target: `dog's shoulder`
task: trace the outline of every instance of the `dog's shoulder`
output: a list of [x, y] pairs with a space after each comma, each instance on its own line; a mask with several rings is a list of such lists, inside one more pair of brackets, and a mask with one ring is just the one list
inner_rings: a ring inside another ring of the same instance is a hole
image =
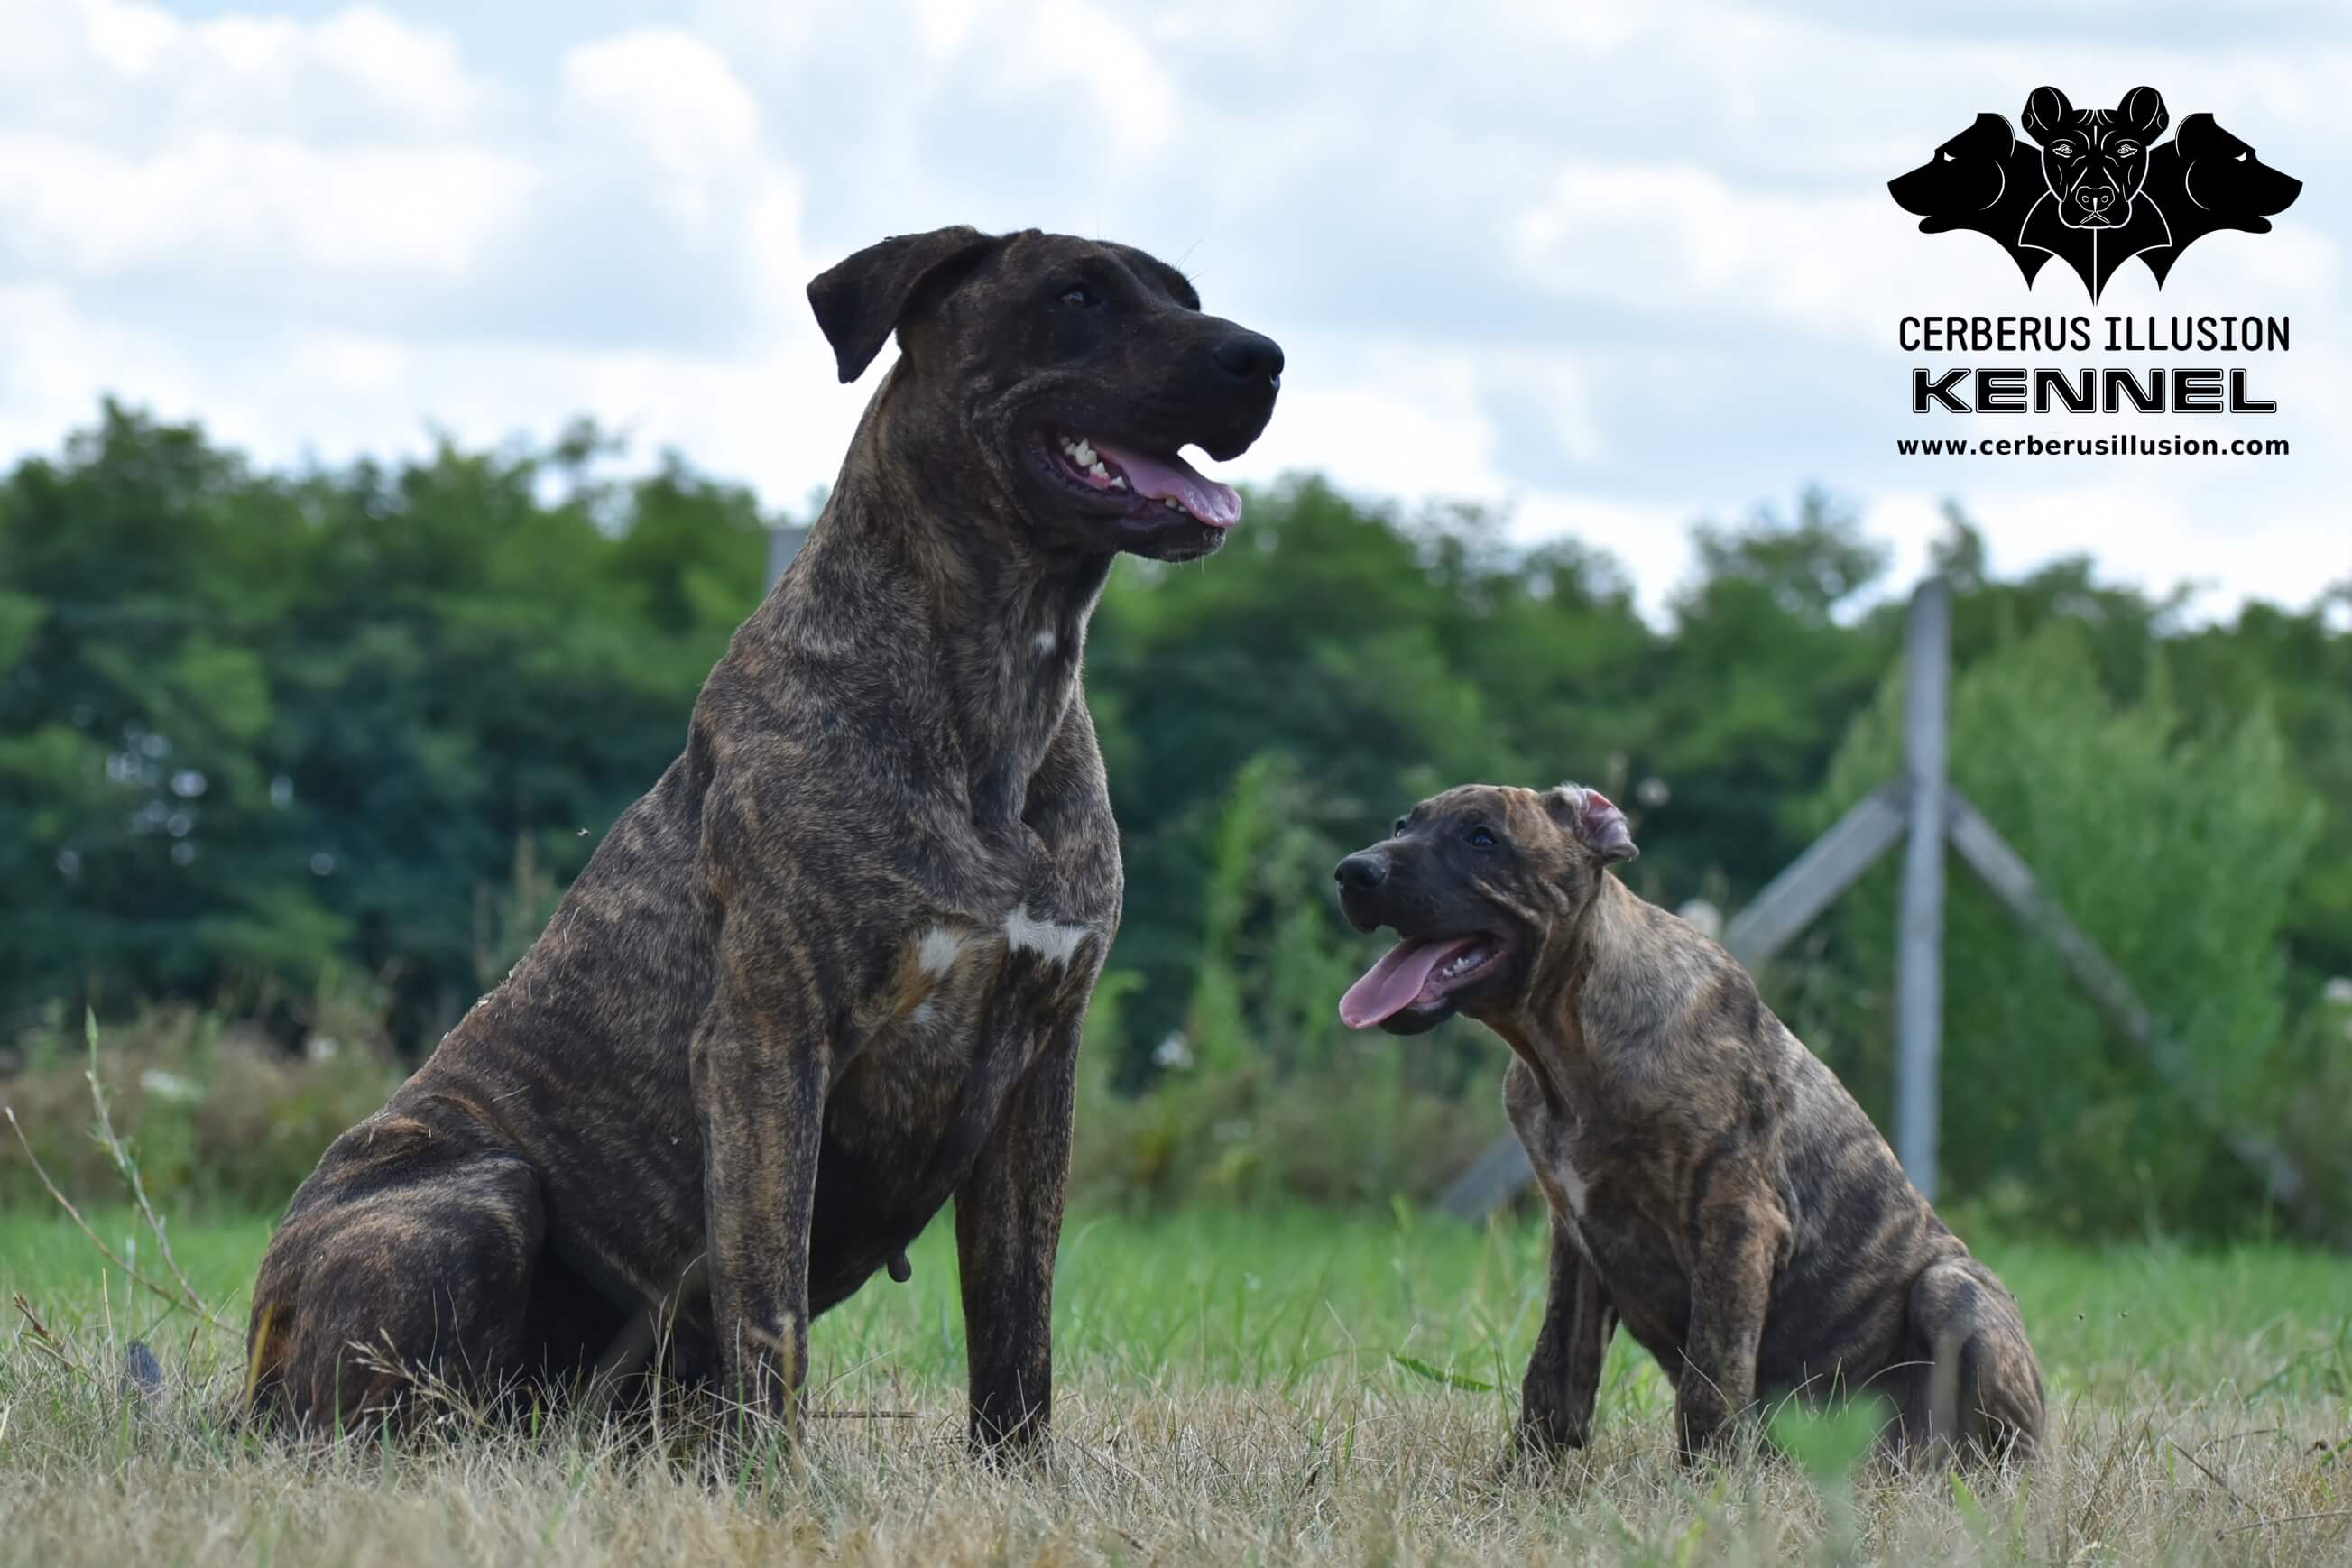
[[1768, 1006], [1753, 977], [1727, 950], [1678, 916], [1619, 886], [1612, 902], [1604, 960], [1594, 964], [1579, 1005], [1584, 1034], [1619, 1092], [1705, 1140], [1737, 1128], [1764, 1137], [1790, 1112], [1801, 1047]]

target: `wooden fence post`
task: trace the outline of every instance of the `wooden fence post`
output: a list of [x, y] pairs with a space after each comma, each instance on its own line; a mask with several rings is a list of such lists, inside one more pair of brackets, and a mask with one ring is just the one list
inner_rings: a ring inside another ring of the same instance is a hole
[[1937, 1185], [1948, 734], [1950, 604], [1948, 587], [1939, 577], [1922, 582], [1912, 600], [1907, 630], [1905, 721], [1905, 761], [1908, 821], [1898, 926], [1896, 1152], [1913, 1184], [1932, 1203]]

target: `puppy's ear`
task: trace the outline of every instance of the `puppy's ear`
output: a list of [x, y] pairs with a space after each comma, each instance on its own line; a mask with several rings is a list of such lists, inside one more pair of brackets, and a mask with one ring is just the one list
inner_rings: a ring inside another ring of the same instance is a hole
[[1631, 837], [1629, 823], [1621, 809], [1601, 792], [1566, 782], [1545, 794], [1546, 804], [1553, 818], [1606, 863], [1630, 861], [1640, 854]]
[[2118, 107], [2116, 116], [2140, 132], [2144, 141], [2159, 135], [2169, 121], [2168, 111], [2158, 91], [2151, 87], [2140, 86], [2126, 93]]
[[2032, 90], [2021, 118], [2025, 130], [2038, 141], [2044, 140], [2072, 115], [2073, 109], [2066, 96], [2055, 87], [2044, 86]]
[[840, 381], [854, 382], [876, 357], [924, 286], [951, 264], [978, 256], [996, 240], [968, 226], [954, 226], [921, 234], [893, 237], [856, 253], [813, 280], [806, 290], [819, 324], [836, 354]]

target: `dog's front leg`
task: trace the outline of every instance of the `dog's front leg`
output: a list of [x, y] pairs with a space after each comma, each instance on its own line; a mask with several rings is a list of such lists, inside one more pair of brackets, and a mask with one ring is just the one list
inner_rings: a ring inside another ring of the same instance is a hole
[[1733, 1419], [1744, 1414], [1754, 1401], [1757, 1358], [1786, 1223], [1777, 1205], [1754, 1198], [1755, 1187], [1724, 1182], [1715, 1194], [1701, 1194], [1694, 1222], [1690, 1316], [1684, 1345], [1684, 1364], [1676, 1380], [1677, 1425], [1682, 1458], [1687, 1464], [1729, 1434]]
[[1029, 1449], [1045, 1438], [1050, 1426], [1052, 1279], [1067, 1190], [1080, 1018], [1073, 1017], [1052, 1025], [1047, 1047], [1010, 1094], [1003, 1117], [955, 1197], [956, 1235], [967, 1340], [971, 1397], [970, 1440], [976, 1454]]
[[744, 1407], [781, 1418], [793, 1427], [808, 1361], [810, 1233], [830, 1065], [826, 1041], [804, 1024], [807, 1005], [722, 984], [695, 1037], [692, 1058], [693, 1089], [703, 1136], [706, 1227], [714, 1326], [719, 1341], [722, 1388]]
[[1615, 1319], [1595, 1268], [1581, 1254], [1572, 1217], [1555, 1212], [1552, 1217], [1550, 1278], [1547, 1311], [1524, 1379], [1517, 1443], [1521, 1452], [1548, 1457], [1585, 1447], [1589, 1439], [1602, 1365]]

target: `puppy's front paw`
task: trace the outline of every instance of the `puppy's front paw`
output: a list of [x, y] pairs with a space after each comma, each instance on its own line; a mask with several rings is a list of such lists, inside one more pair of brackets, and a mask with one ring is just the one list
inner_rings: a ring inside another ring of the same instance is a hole
[[1676, 1419], [1679, 1459], [1686, 1467], [1696, 1466], [1706, 1458], [1721, 1453], [1733, 1445], [1738, 1430], [1732, 1409], [1710, 1384], [1692, 1379], [1677, 1393]]
[[1559, 1472], [1588, 1446], [1589, 1430], [1553, 1419], [1524, 1415], [1515, 1427], [1511, 1438], [1491, 1468], [1491, 1479], [1501, 1485], [1544, 1479]]
[[1528, 1410], [1523, 1413], [1515, 1429], [1511, 1451], [1528, 1459], [1555, 1462], [1570, 1452], [1586, 1447], [1590, 1437], [1589, 1424], [1572, 1421], [1561, 1412], [1549, 1410]]

